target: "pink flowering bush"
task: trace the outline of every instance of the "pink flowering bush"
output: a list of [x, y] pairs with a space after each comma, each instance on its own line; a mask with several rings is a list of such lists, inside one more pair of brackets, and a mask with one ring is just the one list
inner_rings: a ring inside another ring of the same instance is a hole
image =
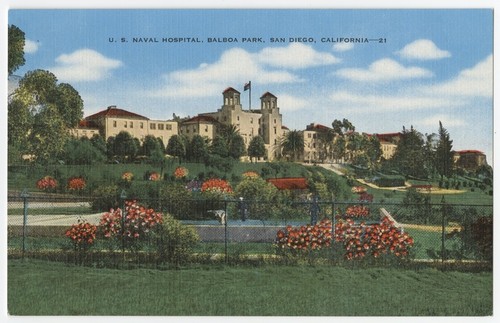
[[148, 209], [140, 205], [135, 201], [127, 201], [125, 204], [125, 213], [120, 209], [112, 210], [103, 214], [99, 224], [101, 234], [106, 239], [116, 239], [120, 240], [123, 238], [127, 247], [131, 249], [137, 249], [139, 242], [147, 239], [147, 237], [154, 233], [155, 228], [162, 223], [163, 217], [161, 213], [156, 212], [152, 209]]

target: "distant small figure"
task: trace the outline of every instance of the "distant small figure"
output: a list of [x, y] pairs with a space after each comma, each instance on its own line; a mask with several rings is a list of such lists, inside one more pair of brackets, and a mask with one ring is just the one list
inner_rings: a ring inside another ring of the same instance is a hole
[[246, 221], [246, 220], [248, 217], [248, 209], [246, 203], [243, 198], [243, 197], [238, 198], [240, 199], [239, 206], [241, 218], [242, 221]]
[[317, 222], [320, 209], [318, 202], [318, 197], [315, 193], [312, 198], [310, 209], [311, 219], [311, 225], [315, 225]]
[[224, 210], [215, 210], [214, 213], [218, 220], [221, 225], [226, 225], [226, 214]]

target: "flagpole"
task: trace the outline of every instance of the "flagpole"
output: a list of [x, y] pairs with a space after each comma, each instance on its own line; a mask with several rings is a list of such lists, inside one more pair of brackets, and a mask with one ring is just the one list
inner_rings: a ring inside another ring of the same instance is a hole
[[251, 81], [249, 81], [249, 109], [250, 113], [252, 111], [251, 104]]

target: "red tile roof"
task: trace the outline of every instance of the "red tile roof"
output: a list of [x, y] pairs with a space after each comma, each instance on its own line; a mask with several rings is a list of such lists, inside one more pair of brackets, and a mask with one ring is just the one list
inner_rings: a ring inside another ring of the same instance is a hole
[[131, 118], [136, 119], [149, 120], [149, 118], [147, 118], [141, 115], [121, 109], [114, 106], [111, 106], [106, 109], [94, 114], [87, 117], [84, 119], [89, 120], [104, 117], [116, 117]]
[[240, 93], [240, 92], [231, 87], [226, 88], [222, 93], [223, 93], [223, 94], [230, 91], [233, 92]]
[[330, 130], [332, 129], [328, 127], [320, 124], [311, 124], [306, 126], [306, 130], [310, 130], [312, 131], [316, 130], [317, 131], [325, 131]]
[[276, 96], [269, 92], [265, 92], [261, 97], [261, 99], [265, 97], [271, 96], [272, 97], [277, 98]]
[[218, 121], [214, 118], [210, 116], [200, 115], [193, 117], [183, 122], [184, 123], [194, 123], [203, 122], [218, 123]]
[[455, 151], [455, 153], [462, 154], [480, 154], [484, 155], [484, 153], [478, 150], [463, 150], [459, 151]]
[[307, 180], [306, 178], [302, 178], [294, 177], [292, 178], [282, 178], [268, 179], [267, 181], [275, 186], [277, 189], [282, 190], [289, 190], [304, 189], [308, 189]]

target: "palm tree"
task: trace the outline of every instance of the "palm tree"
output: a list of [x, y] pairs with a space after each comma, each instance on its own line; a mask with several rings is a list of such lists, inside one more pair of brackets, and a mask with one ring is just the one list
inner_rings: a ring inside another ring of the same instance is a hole
[[285, 135], [281, 142], [282, 152], [283, 155], [289, 154], [292, 155], [292, 161], [296, 161], [303, 152], [304, 148], [304, 141], [303, 132], [296, 130], [292, 130]]

